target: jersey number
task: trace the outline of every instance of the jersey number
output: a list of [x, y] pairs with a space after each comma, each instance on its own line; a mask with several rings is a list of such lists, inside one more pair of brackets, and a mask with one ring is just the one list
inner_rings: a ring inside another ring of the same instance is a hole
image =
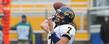
[[69, 27], [68, 28], [67, 34], [68, 33], [69, 34], [71, 29], [73, 28]]

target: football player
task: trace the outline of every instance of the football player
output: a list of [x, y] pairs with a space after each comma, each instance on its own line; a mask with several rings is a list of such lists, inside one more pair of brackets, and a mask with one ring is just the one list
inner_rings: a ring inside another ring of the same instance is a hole
[[[75, 25], [74, 27], [73, 22], [75, 15], [72, 9], [71, 9], [68, 7], [64, 6], [58, 9], [57, 10], [56, 16], [55, 23], [53, 23], [52, 19], [48, 18], [48, 22], [45, 22], [49, 24], [47, 24], [48, 26], [47, 30], [48, 29], [49, 29], [48, 32], [51, 33], [51, 36], [49, 36], [49, 40], [50, 38], [51, 40], [50, 44], [72, 44], [72, 42], [73, 42], [76, 30]], [[44, 26], [45, 25], [40, 26], [44, 29], [45, 29]], [[56, 27], [56, 25], [57, 25], [57, 26]]]
[[[72, 9], [66, 6], [61, 6], [59, 9], [56, 9], [56, 15], [53, 18], [49, 18], [43, 22], [41, 25], [42, 29], [44, 29], [46, 32], [50, 33], [49, 39], [51, 40], [48, 42], [48, 44], [72, 44], [74, 39], [75, 33], [76, 32], [76, 28], [75, 25], [74, 25], [73, 20], [74, 20], [75, 15]], [[54, 19], [53, 19], [54, 18]]]

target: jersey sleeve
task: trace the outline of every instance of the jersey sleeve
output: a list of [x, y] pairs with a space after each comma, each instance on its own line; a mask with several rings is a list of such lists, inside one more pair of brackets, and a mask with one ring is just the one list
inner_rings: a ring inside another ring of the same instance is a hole
[[70, 40], [74, 35], [75, 37], [75, 32], [76, 32], [75, 28], [72, 26], [63, 26], [62, 29], [62, 37], [66, 37]]

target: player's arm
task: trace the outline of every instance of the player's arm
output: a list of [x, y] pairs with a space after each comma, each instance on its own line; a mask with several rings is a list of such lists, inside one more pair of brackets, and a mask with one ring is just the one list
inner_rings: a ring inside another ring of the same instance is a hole
[[61, 39], [55, 44], [68, 44], [69, 39], [65, 37], [61, 37]]
[[49, 18], [45, 20], [41, 23], [41, 28], [48, 33], [48, 32], [53, 30], [53, 27], [52, 20]]
[[41, 23], [40, 27], [45, 31], [48, 33], [49, 32], [48, 27], [48, 22], [49, 21], [45, 20]]
[[30, 30], [28, 31], [30, 31], [29, 35], [29, 39], [32, 40], [32, 37], [33, 33], [31, 24], [29, 24], [30, 28]]

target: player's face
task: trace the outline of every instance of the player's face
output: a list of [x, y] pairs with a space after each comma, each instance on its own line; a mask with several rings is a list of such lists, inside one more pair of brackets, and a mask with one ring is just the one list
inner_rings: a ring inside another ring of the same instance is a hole
[[57, 22], [61, 22], [62, 20], [63, 18], [64, 20], [64, 16], [63, 16], [58, 13], [56, 15], [56, 20]]
[[25, 23], [26, 22], [26, 18], [22, 18], [22, 22]]

